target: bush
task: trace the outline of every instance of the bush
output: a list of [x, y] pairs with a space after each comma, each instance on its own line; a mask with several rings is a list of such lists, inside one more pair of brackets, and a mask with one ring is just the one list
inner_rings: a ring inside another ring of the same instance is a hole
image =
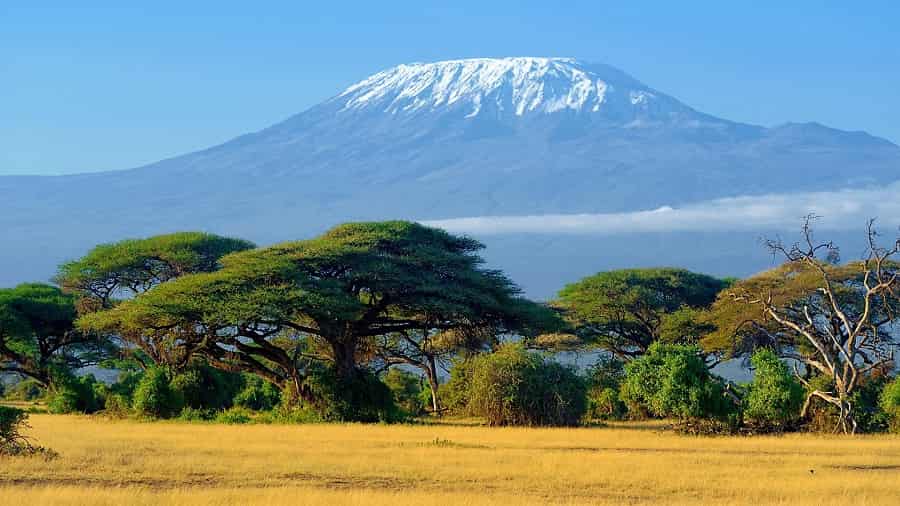
[[468, 411], [470, 394], [469, 392], [473, 370], [473, 359], [457, 359], [453, 361], [450, 371], [450, 377], [448, 381], [440, 385], [438, 389], [438, 394], [442, 405], [448, 412], [459, 415], [470, 415]]
[[4, 398], [8, 400], [17, 401], [35, 401], [45, 396], [45, 388], [37, 381], [33, 379], [26, 379], [6, 387]]
[[231, 407], [235, 396], [244, 384], [244, 379], [242, 375], [218, 370], [203, 363], [196, 363], [190, 368], [172, 377], [170, 384], [172, 391], [182, 398], [185, 406], [200, 409], [206, 409], [219, 410]]
[[885, 385], [880, 395], [879, 404], [883, 412], [887, 415], [889, 430], [893, 433], [900, 434], [900, 376]]
[[52, 413], [58, 414], [77, 413], [93, 413], [102, 409], [105, 402], [106, 389], [102, 383], [97, 382], [93, 375], [78, 377], [67, 374], [62, 374], [56, 379], [48, 399], [48, 410]]
[[257, 376], [246, 374], [244, 377], [244, 386], [234, 397], [232, 405], [258, 411], [265, 411], [273, 409], [280, 402], [282, 392], [274, 385]]
[[629, 405], [629, 409], [644, 409], [657, 417], [673, 417], [682, 420], [713, 419], [727, 422], [734, 427], [739, 423], [739, 416], [736, 404], [727, 397], [724, 383], [711, 374], [698, 348], [694, 346], [670, 345], [657, 342], [649, 347], [647, 354], [625, 365], [626, 373], [621, 392], [623, 400]]
[[190, 422], [206, 421], [213, 420], [217, 415], [211, 410], [195, 408], [186, 405], [178, 416], [178, 420]]
[[146, 370], [135, 388], [132, 406], [136, 414], [153, 418], [168, 418], [176, 415], [181, 412], [184, 402], [180, 394], [170, 387], [169, 377], [166, 371], [160, 368], [154, 368]]
[[425, 401], [430, 399], [430, 394], [427, 398], [423, 396], [422, 377], [413, 373], [399, 369], [393, 368], [388, 371], [383, 377], [383, 381], [391, 391], [395, 403], [407, 414], [413, 416], [417, 416], [426, 412]]
[[785, 364], [773, 351], [766, 349], [760, 349], [751, 358], [751, 363], [755, 370], [753, 381], [749, 384], [749, 391], [744, 401], [744, 416], [759, 426], [781, 429], [798, 418], [804, 398], [804, 390]]
[[246, 424], [253, 421], [252, 411], [241, 407], [234, 407], [227, 410], [220, 412], [215, 416], [214, 420], [216, 423], [229, 424]]
[[332, 367], [318, 366], [310, 369], [304, 383], [316, 401], [309, 406], [315, 410], [322, 419], [326, 421], [389, 422], [399, 421], [402, 417], [395, 404], [390, 389], [375, 375], [366, 369], [357, 369], [351, 379], [340, 378]]
[[620, 398], [619, 390], [624, 377], [624, 364], [615, 357], [603, 357], [588, 371], [587, 382], [587, 418], [598, 420], [618, 420], [624, 418], [627, 411], [626, 407]]
[[506, 344], [494, 353], [477, 356], [472, 359], [471, 383], [468, 390], [470, 397], [468, 403], [470, 414], [484, 417], [489, 425], [564, 426], [578, 425], [586, 410], [586, 389], [584, 380], [572, 369], [528, 351], [519, 344]]

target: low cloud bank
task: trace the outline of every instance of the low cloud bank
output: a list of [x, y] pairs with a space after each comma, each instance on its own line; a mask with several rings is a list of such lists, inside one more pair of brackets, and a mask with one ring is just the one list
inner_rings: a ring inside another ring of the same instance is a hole
[[835, 230], [862, 229], [869, 218], [877, 218], [882, 228], [895, 228], [900, 222], [900, 182], [876, 189], [847, 189], [838, 191], [745, 196], [712, 200], [675, 208], [667, 206], [652, 210], [618, 213], [588, 214], [557, 214], [522, 216], [483, 216], [424, 221], [426, 225], [442, 228], [450, 232], [483, 235], [530, 233], [612, 234], [652, 232], [753, 230], [766, 229], [795, 230], [807, 214], [814, 214], [822, 217], [816, 224], [816, 229]]

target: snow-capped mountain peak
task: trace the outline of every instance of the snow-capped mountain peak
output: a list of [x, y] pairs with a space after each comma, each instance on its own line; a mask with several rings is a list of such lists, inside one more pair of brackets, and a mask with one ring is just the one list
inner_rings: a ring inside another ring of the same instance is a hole
[[340, 103], [342, 111], [367, 110], [399, 114], [448, 109], [472, 118], [489, 110], [493, 113], [519, 116], [568, 110], [583, 113], [615, 112], [617, 117], [628, 111], [627, 117], [654, 110], [667, 113], [688, 109], [669, 97], [662, 96], [624, 73], [608, 66], [585, 64], [573, 58], [510, 57], [451, 60], [432, 63], [403, 64], [375, 74], [349, 87], [334, 99]]

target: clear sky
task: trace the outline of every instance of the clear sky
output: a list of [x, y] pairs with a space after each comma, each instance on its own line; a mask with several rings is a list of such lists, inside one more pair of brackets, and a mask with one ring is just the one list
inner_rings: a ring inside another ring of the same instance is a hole
[[399, 63], [482, 56], [569, 56], [613, 65], [698, 109], [725, 118], [770, 126], [789, 121], [816, 121], [841, 129], [866, 131], [900, 144], [900, 3], [891, 1], [816, 1], [726, 2], [720, 1], [561, 2], [535, 1], [376, 2], [154, 1], [143, 7], [124, 5], [137, 2], [53, 2], [0, 0], [0, 174], [50, 174], [129, 168], [209, 146], [277, 122], [341, 91], [344, 87], [376, 71]]

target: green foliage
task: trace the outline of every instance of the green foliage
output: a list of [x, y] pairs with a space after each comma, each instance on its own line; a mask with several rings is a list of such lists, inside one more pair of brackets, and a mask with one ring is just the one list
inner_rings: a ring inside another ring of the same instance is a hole
[[54, 385], [48, 396], [48, 410], [52, 413], [58, 414], [71, 413], [94, 413], [104, 407], [106, 392], [105, 387], [95, 379], [93, 375], [77, 377], [61, 372], [54, 381]]
[[584, 380], [572, 369], [528, 351], [519, 344], [506, 344], [493, 353], [480, 355], [473, 358], [469, 393], [468, 408], [471, 414], [484, 417], [489, 425], [564, 426], [574, 426], [580, 422], [586, 410], [586, 390]]
[[588, 372], [587, 379], [587, 400], [588, 404], [587, 413], [587, 419], [606, 420], [615, 420], [622, 419], [626, 415], [627, 409], [620, 397], [619, 390], [625, 376], [623, 363], [615, 357], [602, 357], [597, 362]]
[[217, 410], [228, 408], [232, 406], [233, 400], [242, 387], [244, 380], [240, 374], [217, 370], [203, 363], [196, 363], [192, 367], [173, 376], [170, 383], [170, 387], [177, 397], [182, 399], [186, 407]]
[[749, 391], [744, 400], [744, 416], [759, 425], [773, 427], [783, 427], [797, 419], [804, 399], [804, 390], [787, 366], [774, 352], [768, 349], [760, 349], [751, 357], [751, 364], [755, 370], [753, 380], [749, 386]]
[[626, 364], [626, 374], [621, 393], [629, 409], [644, 410], [657, 417], [672, 417], [684, 420], [697, 419], [736, 420], [737, 414], [736, 405], [726, 396], [723, 382], [711, 375], [699, 349], [693, 346], [654, 343], [649, 349], [647, 354]]
[[896, 433], [900, 433], [900, 376], [885, 385], [880, 395], [879, 404], [882, 411], [887, 415], [891, 432]]
[[630, 269], [602, 272], [566, 286], [560, 292], [556, 305], [562, 309], [580, 337], [622, 357], [630, 357], [642, 354], [664, 331], [667, 342], [695, 342], [705, 328], [692, 320], [698, 315], [694, 310], [706, 307], [714, 301], [717, 293], [727, 285], [722, 280], [681, 269], [654, 268], [650, 269]]
[[[297, 357], [298, 350], [334, 364], [334, 372], [344, 384], [322, 389], [318, 378], [311, 378], [305, 395], [326, 395], [323, 405], [331, 404], [333, 392], [352, 393], [376, 384], [359, 372], [358, 358], [377, 346], [376, 338], [393, 332], [429, 330], [439, 321], [441, 330], [465, 330], [470, 337], [487, 328], [493, 337], [508, 331], [530, 332], [552, 320], [550, 311], [519, 297], [519, 290], [503, 273], [485, 268], [477, 253], [483, 246], [476, 241], [406, 221], [343, 224], [314, 239], [286, 243], [231, 254], [221, 258], [219, 271], [186, 275], [154, 287], [105, 311], [81, 317], [82, 328], [121, 335], [142, 347], [151, 341], [155, 360], [168, 362], [199, 351], [226, 367], [245, 370], [287, 386], [307, 373]], [[355, 415], [340, 409], [330, 414], [339, 418], [382, 418], [387, 404], [375, 399], [373, 403], [382, 407]], [[369, 401], [353, 398], [343, 404], [363, 406]], [[253, 329], [267, 328], [264, 334]]]
[[13, 401], [33, 401], [44, 397], [46, 391], [39, 381], [29, 378], [15, 383], [11, 386], [7, 386], [4, 398]]
[[325, 421], [392, 422], [399, 421], [402, 417], [393, 401], [393, 396], [389, 388], [375, 375], [364, 369], [357, 369], [353, 375], [348, 378], [338, 374], [334, 368], [321, 366], [312, 368], [304, 383], [314, 400], [309, 403], [313, 410]]
[[115, 304], [115, 297], [124, 292], [134, 294], [144, 291], [158, 284], [189, 273], [214, 271], [218, 268], [219, 259], [229, 253], [254, 248], [253, 244], [247, 241], [198, 232], [180, 232], [141, 239], [130, 239], [108, 244], [98, 245], [82, 258], [61, 265], [55, 280], [64, 288], [76, 293], [86, 300], [85, 310], [103, 309]]
[[426, 406], [425, 401], [430, 400], [430, 395], [427, 397], [423, 395], [423, 380], [421, 376], [396, 368], [392, 368], [383, 376], [382, 380], [391, 391], [394, 401], [406, 414], [413, 416], [422, 415], [426, 410]]
[[28, 415], [25, 411], [15, 408], [0, 405], [0, 457], [7, 456], [41, 456], [48, 460], [55, 459], [58, 455], [55, 451], [42, 447], [33, 445], [29, 439], [21, 433], [27, 426]]
[[280, 402], [282, 393], [275, 385], [256, 376], [248, 374], [243, 375], [244, 384], [243, 388], [234, 396], [233, 403], [236, 406], [252, 410], [259, 411], [271, 410]]
[[32, 378], [49, 387], [55, 369], [73, 370], [98, 360], [107, 350], [108, 342], [74, 330], [75, 311], [74, 298], [55, 287], [43, 284], [23, 284], [13, 288], [0, 290], [0, 371], [12, 371]]
[[132, 407], [137, 415], [153, 418], [169, 418], [180, 413], [184, 405], [184, 399], [174, 390], [170, 386], [169, 374], [163, 368], [152, 368], [145, 371], [134, 392]]
[[443, 405], [449, 412], [460, 415], [467, 415], [469, 404], [469, 390], [471, 383], [474, 370], [474, 361], [470, 358], [457, 358], [452, 363], [449, 380], [439, 386], [438, 393]]
[[216, 412], [206, 409], [201, 409], [187, 406], [182, 409], [177, 418], [179, 421], [192, 422], [203, 422], [213, 420], [216, 416]]
[[253, 412], [246, 408], [236, 406], [217, 413], [213, 421], [217, 423], [226, 424], [247, 424], [253, 422]]

